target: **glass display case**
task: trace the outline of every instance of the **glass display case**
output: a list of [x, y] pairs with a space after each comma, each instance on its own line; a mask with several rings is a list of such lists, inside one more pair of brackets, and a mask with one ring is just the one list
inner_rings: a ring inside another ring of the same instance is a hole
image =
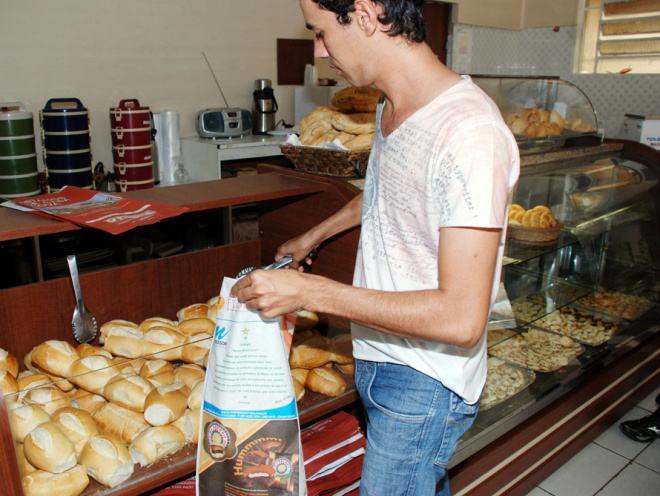
[[490, 317], [488, 332], [488, 379], [479, 416], [463, 440], [457, 455], [457, 462], [501, 436], [591, 378], [657, 332], [660, 319], [660, 238], [657, 203], [659, 161], [651, 150], [646, 157], [629, 153], [622, 148], [603, 152], [603, 147], [572, 152], [572, 159], [552, 152], [542, 161], [523, 162], [522, 172], [510, 202], [531, 213], [537, 207], [548, 207], [562, 226], [554, 239], [519, 238], [511, 233], [512, 215], [505, 253], [500, 294]]
[[598, 134], [599, 125], [597, 115], [589, 98], [576, 86], [558, 78], [479, 76], [472, 76], [473, 81], [483, 89], [498, 105], [507, 124], [515, 134], [521, 154], [535, 153], [599, 142], [600, 138]]

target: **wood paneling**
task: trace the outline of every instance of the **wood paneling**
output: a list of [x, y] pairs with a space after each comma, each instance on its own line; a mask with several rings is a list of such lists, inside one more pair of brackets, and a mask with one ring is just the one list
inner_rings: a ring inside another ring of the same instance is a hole
[[278, 85], [304, 85], [304, 74], [306, 64], [314, 65], [314, 41], [309, 39], [277, 39], [277, 73], [278, 77], [277, 82]]

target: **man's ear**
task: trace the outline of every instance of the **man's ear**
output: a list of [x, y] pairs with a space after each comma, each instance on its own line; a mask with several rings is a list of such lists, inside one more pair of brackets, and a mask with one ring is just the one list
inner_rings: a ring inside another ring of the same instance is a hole
[[354, 5], [355, 5], [354, 19], [358, 27], [364, 31], [369, 36], [379, 30], [380, 23], [378, 19], [382, 12], [382, 7], [371, 0], [356, 0]]

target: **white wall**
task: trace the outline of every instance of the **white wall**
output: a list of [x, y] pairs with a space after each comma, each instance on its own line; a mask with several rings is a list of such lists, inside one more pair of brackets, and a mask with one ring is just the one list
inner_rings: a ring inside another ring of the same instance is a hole
[[89, 111], [94, 163], [101, 160], [108, 167], [112, 162], [109, 110], [122, 100], [135, 98], [155, 112], [168, 109], [179, 111], [182, 136], [195, 135], [194, 120], [197, 110], [225, 105], [203, 56], [204, 51], [221, 85], [229, 105], [251, 109], [254, 79], [272, 78], [280, 110], [276, 118], [293, 121], [293, 86], [277, 87], [276, 38], [311, 38], [312, 34], [305, 28], [298, 0], [2, 0], [0, 8], [0, 102], [22, 102], [34, 115], [38, 149], [41, 149], [38, 113], [50, 98], [78, 98]]

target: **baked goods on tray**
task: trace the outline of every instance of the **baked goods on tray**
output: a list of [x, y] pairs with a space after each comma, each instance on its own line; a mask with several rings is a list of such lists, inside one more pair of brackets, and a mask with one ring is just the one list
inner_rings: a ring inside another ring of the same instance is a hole
[[511, 329], [503, 328], [491, 328], [489, 323], [489, 327], [487, 331], [487, 347], [493, 346], [515, 335], [517, 333]]
[[535, 379], [535, 373], [517, 366], [509, 364], [499, 358], [493, 357], [489, 357], [487, 361], [487, 366], [488, 370], [486, 382], [480, 405], [480, 410], [486, 410], [515, 395], [530, 385]]
[[565, 366], [572, 360], [584, 352], [584, 348], [578, 343], [566, 336], [562, 336], [538, 329], [528, 329], [528, 330], [510, 338], [488, 349], [488, 354], [519, 365], [537, 372], [553, 372]]
[[651, 301], [641, 296], [622, 293], [612, 292], [604, 290], [600, 292], [595, 292], [581, 298], [577, 302], [578, 304], [589, 307], [601, 312], [631, 320], [635, 319], [648, 310], [652, 305]]
[[529, 323], [555, 310], [555, 306], [554, 301], [539, 293], [535, 293], [512, 301], [512, 307], [515, 318], [520, 322]]
[[536, 321], [534, 324], [545, 329], [568, 336], [577, 341], [588, 345], [597, 346], [606, 342], [621, 329], [621, 323], [610, 318], [594, 315], [577, 309], [572, 307], [564, 307], [551, 313]]

